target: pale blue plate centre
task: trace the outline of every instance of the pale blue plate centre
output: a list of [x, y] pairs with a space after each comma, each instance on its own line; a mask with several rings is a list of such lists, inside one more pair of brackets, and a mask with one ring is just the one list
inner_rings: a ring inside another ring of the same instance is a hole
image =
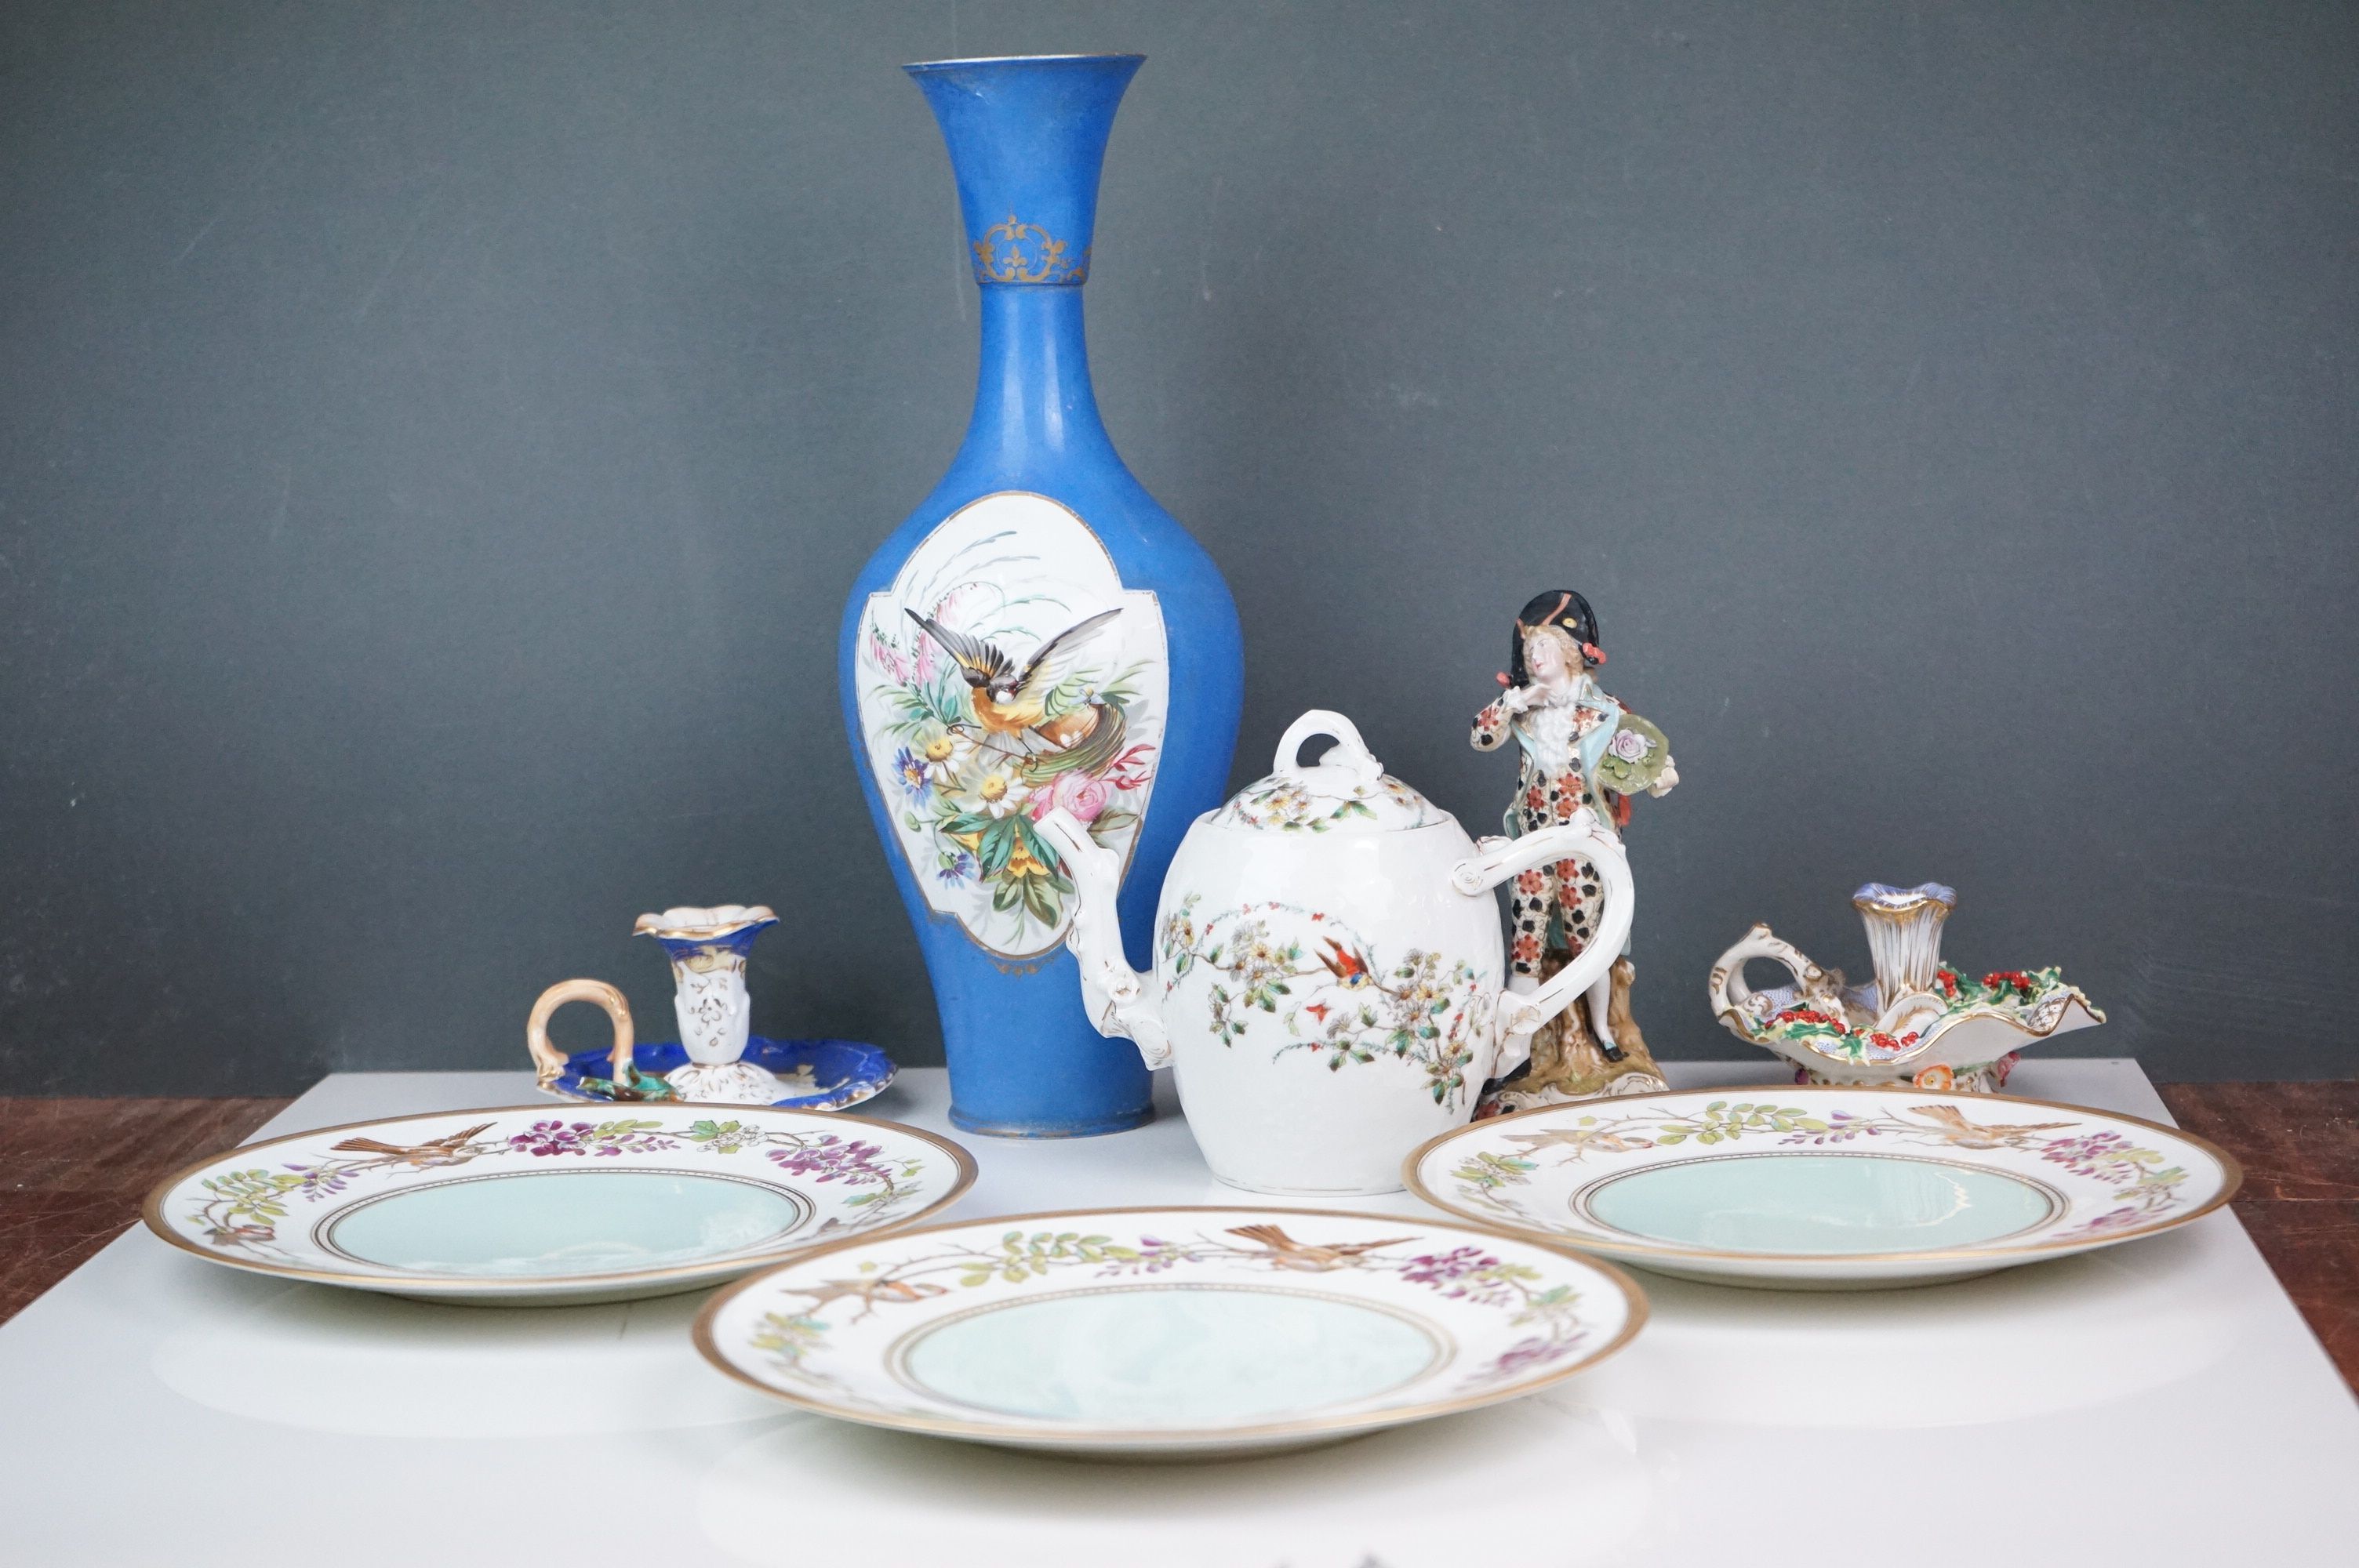
[[403, 1190], [353, 1207], [334, 1219], [322, 1238], [332, 1249], [356, 1260], [412, 1271], [500, 1278], [524, 1278], [647, 1270], [702, 1261], [782, 1238], [805, 1221], [807, 1208], [788, 1192], [725, 1177], [629, 1170], [568, 1170], [456, 1180]]
[[1335, 1298], [1267, 1290], [1168, 1285], [1058, 1295], [1018, 1303], [950, 1320], [908, 1342], [898, 1359], [904, 1377], [939, 1397], [995, 1412], [1127, 1429], [1229, 1424], [1307, 1412], [1363, 1400], [1402, 1386], [1438, 1364], [1443, 1350], [1435, 1335], [1394, 1313]]
[[1978, 1245], [2021, 1232], [2050, 1217], [2056, 1205], [2039, 1186], [2002, 1173], [1900, 1156], [1793, 1153], [1731, 1156], [1661, 1166], [1620, 1176], [1588, 1190], [1582, 1207], [1603, 1224], [1645, 1239], [1730, 1251], [1777, 1254], [1860, 1254], [1939, 1250]]

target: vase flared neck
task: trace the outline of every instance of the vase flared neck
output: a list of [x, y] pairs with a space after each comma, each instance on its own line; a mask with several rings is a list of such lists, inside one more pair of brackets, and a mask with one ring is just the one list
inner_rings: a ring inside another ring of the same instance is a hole
[[971, 265], [979, 284], [1021, 287], [1076, 287], [1088, 276], [1102, 162], [1116, 109], [1143, 57], [1133, 55], [1009, 58], [920, 63], [904, 67], [925, 94], [940, 127], [956, 176]]
[[907, 66], [938, 120], [956, 175], [969, 256], [981, 293], [981, 351], [974, 407], [960, 461], [978, 463], [998, 483], [1019, 484], [1048, 464], [1113, 454], [1090, 385], [1081, 288], [1089, 271], [1101, 169], [1115, 111], [1143, 57], [1106, 54], [942, 61]]

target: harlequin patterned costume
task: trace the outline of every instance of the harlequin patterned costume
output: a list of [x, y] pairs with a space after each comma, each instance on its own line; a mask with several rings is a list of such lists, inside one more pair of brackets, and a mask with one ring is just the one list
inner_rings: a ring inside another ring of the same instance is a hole
[[[1593, 674], [1606, 663], [1593, 609], [1582, 594], [1553, 589], [1533, 598], [1516, 616], [1502, 697], [1476, 716], [1472, 741], [1477, 750], [1495, 751], [1512, 735], [1519, 751], [1519, 786], [1503, 824], [1511, 838], [1573, 820], [1586, 806], [1594, 824], [1615, 835], [1629, 818], [1629, 797], [1641, 791], [1659, 795], [1675, 786], [1679, 776], [1662, 732], [1597, 688]], [[1529, 1037], [1529, 1060], [1486, 1090], [1476, 1114], [1485, 1116], [1605, 1096], [1657, 1092], [1667, 1087], [1629, 1007], [1636, 973], [1626, 946], [1581, 999], [1538, 1025]], [[1594, 938], [1601, 910], [1601, 888], [1593, 862], [1578, 855], [1525, 871], [1512, 890], [1509, 989], [1528, 995], [1573, 963]]]
[[[1518, 795], [1505, 816], [1505, 830], [1510, 837], [1570, 820], [1584, 804], [1616, 835], [1629, 818], [1628, 795], [1655, 785], [1671, 762], [1667, 739], [1652, 723], [1625, 709], [1584, 674], [1569, 699], [1553, 698], [1510, 715], [1505, 697], [1484, 708], [1475, 719], [1470, 742], [1479, 751], [1497, 751], [1512, 734], [1522, 751]], [[1512, 974], [1539, 978], [1543, 954], [1551, 947], [1578, 957], [1593, 933], [1598, 884], [1594, 868], [1585, 858], [1574, 857], [1518, 874], [1512, 894], [1513, 937], [1509, 960]]]

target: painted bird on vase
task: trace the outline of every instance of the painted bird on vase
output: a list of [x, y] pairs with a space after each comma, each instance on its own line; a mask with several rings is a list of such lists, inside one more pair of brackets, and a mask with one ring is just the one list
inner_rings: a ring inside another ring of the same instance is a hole
[[1279, 1268], [1303, 1271], [1327, 1271], [1362, 1264], [1364, 1255], [1388, 1246], [1401, 1245], [1416, 1238], [1409, 1236], [1364, 1242], [1321, 1244], [1298, 1242], [1277, 1225], [1258, 1224], [1231, 1228], [1228, 1233], [1264, 1245], [1268, 1260]]
[[1047, 640], [1020, 668], [994, 643], [950, 628], [910, 609], [905, 612], [953, 659], [962, 673], [977, 721], [989, 733], [1015, 737], [1034, 736], [1059, 751], [1072, 751], [1092, 739], [1105, 722], [1110, 708], [1096, 699], [1082, 702], [1051, 717], [1047, 711], [1047, 699], [1074, 670], [1085, 647], [1120, 615], [1119, 607], [1085, 618]]
[[386, 1163], [405, 1163], [419, 1169], [461, 1164], [474, 1157], [474, 1152], [464, 1146], [495, 1124], [484, 1123], [412, 1146], [400, 1146], [364, 1137], [348, 1139], [332, 1146], [332, 1152], [369, 1153], [384, 1156]]

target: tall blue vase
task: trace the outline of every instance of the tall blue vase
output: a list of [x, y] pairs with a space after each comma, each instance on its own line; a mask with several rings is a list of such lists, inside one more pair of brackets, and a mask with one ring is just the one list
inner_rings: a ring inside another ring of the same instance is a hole
[[1082, 312], [1101, 167], [1113, 118], [1140, 56], [957, 60], [908, 67], [938, 118], [953, 164], [981, 303], [981, 365], [970, 427], [945, 477], [868, 561], [849, 595], [839, 651], [843, 712], [864, 791], [928, 966], [940, 1013], [957, 1126], [977, 1132], [1037, 1137], [1093, 1135], [1136, 1126], [1151, 1118], [1148, 1076], [1131, 1044], [1098, 1035], [1084, 1015], [1073, 961], [1061, 944], [1071, 916], [1073, 884], [1034, 820], [1061, 805], [1128, 860], [1119, 916], [1134, 966], [1147, 967], [1155, 903], [1170, 858], [1191, 820], [1221, 802], [1242, 700], [1242, 647], [1234, 604], [1213, 561], [1128, 472], [1103, 429], [1092, 391]]

